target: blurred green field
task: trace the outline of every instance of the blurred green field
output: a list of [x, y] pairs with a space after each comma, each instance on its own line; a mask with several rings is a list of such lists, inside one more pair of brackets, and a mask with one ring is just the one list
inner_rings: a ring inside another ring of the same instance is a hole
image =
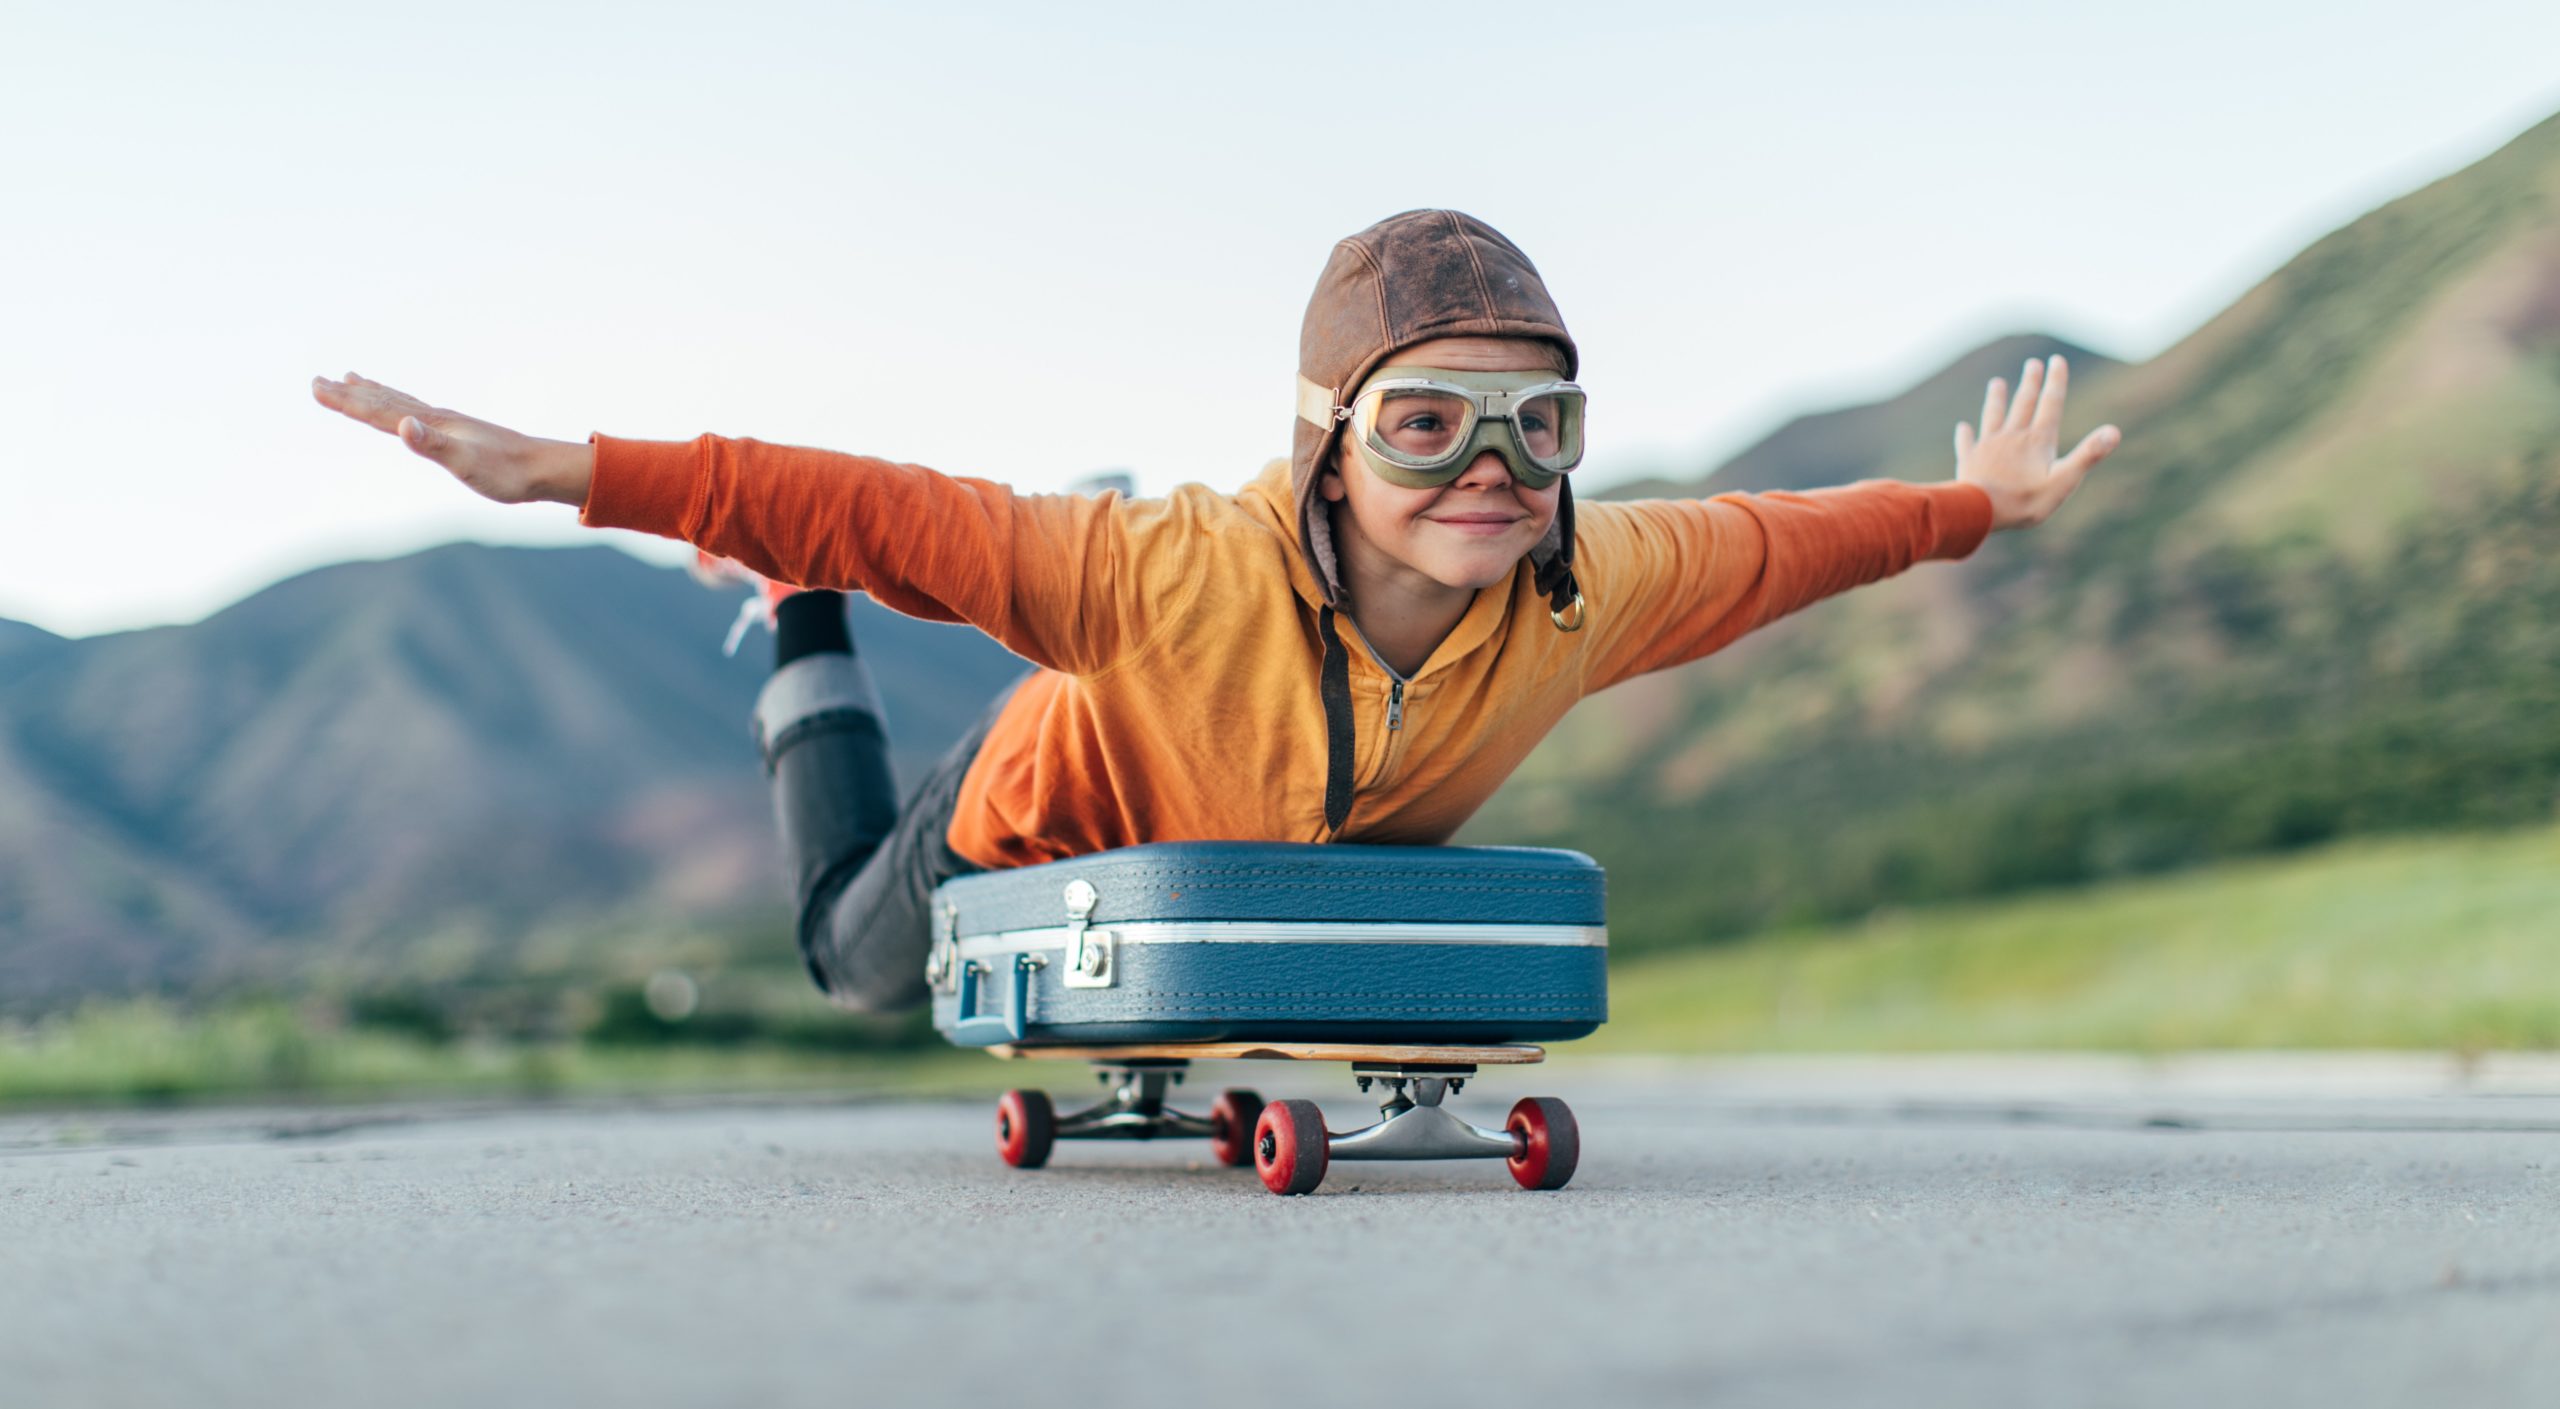
[[2206, 1048], [2536, 1049], [2560, 1046], [2560, 826], [2513, 832], [2358, 840], [2275, 858], [1992, 902], [1879, 913], [1861, 923], [1788, 931], [1741, 944], [1625, 962], [1612, 971], [1612, 1022], [1578, 1051], [1669, 1052], [2092, 1049], [2145, 1052]]
[[658, 1040], [630, 1041], [605, 1034], [549, 1039], [502, 1035], [440, 1036], [346, 1021], [335, 1005], [257, 1000], [197, 1010], [147, 999], [96, 1003], [36, 1021], [0, 1026], [0, 1108], [289, 1100], [329, 1101], [421, 1096], [534, 1098], [732, 1092], [860, 1095], [987, 1091], [1004, 1085], [1005, 1066], [980, 1054], [912, 1043], [832, 1045], [759, 1036], [670, 1034]]
[[[1618, 962], [1612, 970], [1612, 1022], [1575, 1053], [1845, 1052], [2068, 1049], [2143, 1052], [2245, 1048], [2504, 1050], [2560, 1048], [2560, 825], [2523, 831], [2351, 841], [2281, 857], [1984, 903], [1881, 912], [1861, 923], [1787, 931], [1754, 940]], [[111, 1002], [0, 1027], [0, 1106], [459, 1095], [550, 1096], [731, 1091], [861, 1094], [987, 1093], [1015, 1076], [1005, 1064], [943, 1046], [917, 1014], [889, 1023], [831, 1012], [793, 971], [706, 973], [704, 993], [723, 1001], [677, 1022], [652, 1018], [633, 986], [561, 990], [534, 1004], [514, 993], [497, 1007], [536, 1014], [514, 1031], [487, 1023], [490, 994], [375, 993], [352, 1001], [249, 999], [198, 1010], [152, 1000]]]
[[1005, 1063], [946, 1047], [918, 1013], [890, 1023], [832, 1011], [795, 973], [704, 972], [704, 986], [728, 1002], [671, 1022], [649, 1015], [632, 984], [520, 987], [498, 992], [398, 988], [345, 997], [236, 997], [207, 1005], [119, 998], [0, 1025], [0, 1109], [98, 1104], [199, 1104], [203, 1102], [335, 1102], [396, 1096], [592, 1096], [791, 1091], [849, 1096], [999, 1089]]

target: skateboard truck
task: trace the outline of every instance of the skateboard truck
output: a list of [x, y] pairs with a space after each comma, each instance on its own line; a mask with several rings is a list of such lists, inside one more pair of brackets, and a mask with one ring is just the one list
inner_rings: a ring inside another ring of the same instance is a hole
[[1169, 1088], [1183, 1082], [1187, 1061], [1171, 1059], [1102, 1064], [1100, 1074], [1104, 1084], [1117, 1086], [1110, 1098], [1088, 1109], [1056, 1118], [1054, 1134], [1055, 1139], [1094, 1139], [1117, 1138], [1148, 1140], [1165, 1135], [1201, 1137], [1214, 1135], [1211, 1119], [1178, 1111], [1164, 1104]]
[[1390, 1092], [1376, 1123], [1355, 1131], [1326, 1135], [1327, 1160], [1424, 1160], [1478, 1158], [1516, 1158], [1523, 1138], [1509, 1131], [1486, 1130], [1449, 1113], [1441, 1104], [1444, 1096], [1457, 1094], [1476, 1069], [1471, 1066], [1415, 1066], [1361, 1063], [1352, 1068], [1363, 1091], [1380, 1082]]
[[1167, 1092], [1185, 1079], [1190, 1059], [1178, 1057], [1120, 1057], [1095, 1060], [1102, 1083], [1115, 1088], [1111, 1096], [1087, 1109], [1059, 1117], [1045, 1091], [1019, 1089], [1006, 1092], [998, 1103], [998, 1152], [1007, 1164], [1020, 1168], [1038, 1168], [1046, 1162], [1055, 1141], [1063, 1139], [1153, 1139], [1163, 1136], [1207, 1137], [1219, 1162], [1236, 1167], [1252, 1161], [1252, 1136], [1264, 1106], [1260, 1096], [1250, 1090], [1232, 1089], [1222, 1092], [1206, 1117], [1178, 1111], [1166, 1104]]

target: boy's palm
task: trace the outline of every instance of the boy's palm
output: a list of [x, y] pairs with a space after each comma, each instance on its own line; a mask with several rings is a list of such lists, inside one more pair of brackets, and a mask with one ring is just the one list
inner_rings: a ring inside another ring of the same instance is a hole
[[1959, 423], [1955, 432], [1958, 480], [1983, 488], [1994, 504], [1994, 531], [2040, 524], [2074, 492], [2088, 471], [2120, 445], [2122, 433], [2111, 424], [2094, 429], [2067, 457], [2055, 460], [2068, 377], [2067, 361], [2057, 354], [2048, 363], [2029, 361], [2022, 373], [2014, 405], [2002, 380], [1994, 377], [1988, 384], [1978, 439], [1971, 423]]

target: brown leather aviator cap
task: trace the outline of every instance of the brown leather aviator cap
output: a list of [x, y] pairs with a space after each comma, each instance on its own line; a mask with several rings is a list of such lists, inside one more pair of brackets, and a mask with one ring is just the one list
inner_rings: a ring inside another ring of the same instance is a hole
[[[1424, 209], [1392, 216], [1337, 243], [1310, 299], [1301, 329], [1300, 406], [1322, 409], [1341, 406], [1394, 350], [1424, 340], [1455, 335], [1541, 338], [1558, 348], [1567, 379], [1578, 372], [1577, 348], [1535, 267], [1518, 247], [1483, 221], [1456, 211]], [[1346, 654], [1333, 621], [1333, 607], [1344, 603], [1329, 502], [1319, 492], [1320, 473], [1340, 428], [1335, 422], [1319, 425], [1302, 414], [1294, 426], [1292, 480], [1301, 541], [1324, 595], [1322, 690], [1328, 729], [1327, 826], [1338, 831], [1347, 819], [1351, 800], [1352, 725]], [[1569, 477], [1560, 487], [1557, 515], [1531, 557], [1537, 586], [1560, 615], [1579, 598], [1573, 575], [1573, 511]], [[1579, 627], [1579, 610], [1571, 620], [1559, 615], [1559, 626]]]

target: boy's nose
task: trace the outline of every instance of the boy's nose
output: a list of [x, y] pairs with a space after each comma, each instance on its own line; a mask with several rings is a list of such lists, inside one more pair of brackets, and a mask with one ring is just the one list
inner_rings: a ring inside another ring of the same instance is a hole
[[1485, 449], [1476, 456], [1457, 480], [1453, 482], [1456, 486], [1477, 489], [1497, 489], [1503, 487], [1511, 477], [1509, 466], [1497, 450]]

